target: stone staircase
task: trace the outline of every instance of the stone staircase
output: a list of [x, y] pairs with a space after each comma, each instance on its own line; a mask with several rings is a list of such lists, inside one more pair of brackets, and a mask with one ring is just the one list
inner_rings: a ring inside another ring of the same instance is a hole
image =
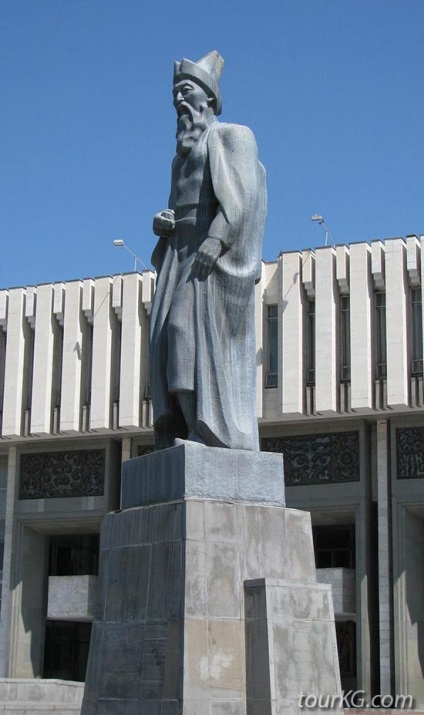
[[0, 715], [49, 715], [53, 712], [57, 715], [79, 715], [84, 691], [84, 683], [58, 680], [0, 678]]

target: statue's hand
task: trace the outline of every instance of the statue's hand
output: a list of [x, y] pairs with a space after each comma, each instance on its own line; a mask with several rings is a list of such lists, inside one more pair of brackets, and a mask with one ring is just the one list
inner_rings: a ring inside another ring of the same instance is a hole
[[194, 260], [192, 271], [192, 275], [200, 280], [203, 280], [209, 276], [215, 264], [222, 252], [222, 245], [220, 240], [208, 236], [201, 245]]
[[160, 237], [167, 238], [171, 237], [175, 229], [175, 215], [173, 209], [167, 209], [158, 213], [154, 216], [153, 225], [153, 230], [154, 234]]

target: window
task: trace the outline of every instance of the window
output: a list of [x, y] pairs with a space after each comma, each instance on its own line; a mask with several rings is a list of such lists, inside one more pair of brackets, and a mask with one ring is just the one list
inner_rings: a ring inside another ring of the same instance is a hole
[[52, 402], [54, 407], [60, 407], [61, 401], [61, 387], [62, 375], [63, 353], [63, 341], [64, 335], [63, 326], [57, 325], [55, 330], [53, 352], [53, 369], [52, 386], [53, 384]]
[[422, 375], [423, 373], [423, 336], [422, 313], [422, 304], [421, 287], [411, 288], [411, 328], [412, 332], [411, 339], [411, 356], [412, 360], [411, 371], [413, 376]]
[[89, 324], [86, 328], [82, 342], [82, 360], [83, 382], [83, 403], [86, 407], [91, 404], [92, 367], [93, 357], [93, 326]]
[[376, 319], [376, 379], [384, 379], [387, 375], [387, 360], [386, 337], [386, 296], [384, 292], [377, 292], [375, 295]]
[[355, 568], [355, 525], [326, 525], [324, 526], [313, 526], [313, 533], [316, 568], [335, 568], [339, 567], [350, 568]]
[[278, 305], [268, 305], [266, 308], [266, 364], [265, 387], [278, 387]]
[[350, 381], [351, 373], [350, 327], [350, 297], [343, 294], [340, 298], [340, 382], [345, 383]]
[[307, 304], [307, 312], [306, 353], [306, 384], [310, 386], [315, 384], [315, 301], [309, 300]]
[[85, 680], [92, 623], [80, 622], [52, 621], [46, 621], [44, 669], [43, 677], [49, 679], [60, 679], [83, 682]]
[[49, 564], [49, 576], [55, 576], [80, 575], [96, 575], [98, 572], [99, 550], [99, 534], [73, 535], [59, 535], [50, 537]]

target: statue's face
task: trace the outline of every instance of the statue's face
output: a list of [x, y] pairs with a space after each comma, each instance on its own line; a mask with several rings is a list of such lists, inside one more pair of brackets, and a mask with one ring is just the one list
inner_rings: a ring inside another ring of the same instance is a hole
[[189, 108], [201, 113], [209, 107], [210, 102], [204, 89], [191, 80], [184, 79], [175, 84], [173, 90], [173, 103], [178, 115], [189, 113]]

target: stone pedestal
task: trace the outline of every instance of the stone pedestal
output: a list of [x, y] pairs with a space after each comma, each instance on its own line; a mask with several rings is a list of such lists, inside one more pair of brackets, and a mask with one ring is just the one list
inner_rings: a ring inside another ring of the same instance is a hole
[[99, 598], [98, 610], [93, 629], [82, 715], [275, 715], [297, 712], [300, 693], [338, 695], [340, 688], [330, 587], [316, 583], [310, 519], [308, 513], [285, 508], [282, 456], [213, 449], [188, 443], [124, 463], [122, 495], [123, 512], [106, 515], [102, 525]]

